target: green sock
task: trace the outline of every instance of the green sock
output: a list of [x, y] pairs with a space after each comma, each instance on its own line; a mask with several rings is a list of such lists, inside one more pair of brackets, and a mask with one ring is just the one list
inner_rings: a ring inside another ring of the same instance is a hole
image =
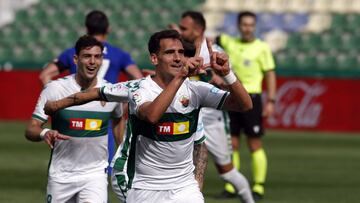
[[266, 179], [267, 167], [267, 158], [265, 152], [263, 148], [260, 148], [252, 153], [252, 171], [254, 183], [254, 185], [252, 189], [255, 192], [260, 193], [258, 194], [264, 195], [264, 184]]
[[[235, 150], [232, 155], [232, 162], [234, 166], [237, 170], [240, 170], [240, 155], [238, 150]], [[229, 183], [225, 183], [225, 190], [230, 193], [235, 193], [235, 188]]]

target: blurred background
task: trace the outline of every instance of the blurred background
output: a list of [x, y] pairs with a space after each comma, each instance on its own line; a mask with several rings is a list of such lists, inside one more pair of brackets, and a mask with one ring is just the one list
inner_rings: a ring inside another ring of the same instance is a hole
[[[267, 198], [263, 202], [360, 202], [360, 155], [358, 151], [360, 144], [360, 67], [360, 0], [160, 0], [77, 0], [0, 0], [0, 85], [1, 89], [0, 110], [0, 202], [38, 202], [44, 199], [46, 183], [46, 167], [50, 151], [43, 145], [27, 142], [23, 136], [26, 122], [30, 117], [42, 86], [39, 79], [39, 74], [43, 67], [57, 57], [65, 48], [72, 47], [77, 38], [85, 33], [84, 22], [85, 15], [91, 10], [96, 9], [104, 11], [110, 19], [111, 30], [108, 41], [130, 53], [140, 68], [152, 69], [147, 57], [147, 40], [153, 32], [166, 28], [168, 24], [179, 21], [181, 14], [187, 10], [198, 10], [204, 13], [207, 23], [207, 36], [212, 37], [225, 33], [235, 36], [239, 35], [236, 23], [237, 15], [240, 11], [249, 10], [257, 14], [257, 36], [269, 44], [275, 56], [278, 88], [275, 115], [266, 119], [269, 132], [265, 139], [270, 161]], [[214, 196], [221, 191], [222, 184], [210, 162], [205, 185], [205, 197], [208, 202], [218, 202]], [[245, 163], [241, 169], [246, 176], [251, 176], [249, 167]], [[116, 202], [112, 193], [111, 201]], [[244, 149], [243, 154], [249, 153]]]

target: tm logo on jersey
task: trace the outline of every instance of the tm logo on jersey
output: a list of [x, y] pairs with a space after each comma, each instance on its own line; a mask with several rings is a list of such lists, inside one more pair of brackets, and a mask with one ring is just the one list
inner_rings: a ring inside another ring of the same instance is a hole
[[157, 124], [157, 134], [162, 135], [179, 135], [189, 133], [189, 121], [184, 121], [186, 122], [177, 122], [179, 123], [169, 122], [161, 123]]
[[102, 124], [102, 120], [98, 119], [91, 119], [75, 118], [71, 118], [70, 121], [69, 126], [70, 124], [69, 128], [75, 130], [86, 130], [95, 131], [100, 130]]

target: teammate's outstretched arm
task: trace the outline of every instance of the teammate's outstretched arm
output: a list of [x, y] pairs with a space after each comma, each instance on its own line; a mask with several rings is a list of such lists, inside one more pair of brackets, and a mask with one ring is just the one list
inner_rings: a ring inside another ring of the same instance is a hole
[[51, 115], [58, 110], [72, 106], [77, 105], [81, 105], [89, 102], [98, 100], [102, 101], [115, 102], [128, 102], [129, 98], [129, 94], [128, 89], [125, 84], [122, 83], [112, 84], [113, 85], [104, 86], [101, 88], [94, 88], [81, 92], [76, 93], [69, 96], [65, 98], [55, 101], [48, 101], [45, 105], [44, 110], [47, 115]]
[[141, 119], [153, 124], [157, 123], [171, 103], [176, 94], [177, 91], [185, 80], [189, 76], [197, 75], [201, 66], [203, 65], [203, 59], [200, 57], [194, 57], [187, 60], [186, 65], [182, 69], [172, 80], [167, 86], [155, 100], [151, 102], [146, 102], [140, 106], [137, 112], [138, 117]]
[[211, 66], [213, 68], [214, 72], [223, 78], [228, 89], [230, 94], [226, 99], [223, 106], [223, 110], [240, 111], [247, 111], [253, 108], [252, 101], [248, 93], [240, 82], [235, 75], [230, 69], [229, 64], [229, 60], [228, 56], [224, 53], [212, 52], [210, 60]]

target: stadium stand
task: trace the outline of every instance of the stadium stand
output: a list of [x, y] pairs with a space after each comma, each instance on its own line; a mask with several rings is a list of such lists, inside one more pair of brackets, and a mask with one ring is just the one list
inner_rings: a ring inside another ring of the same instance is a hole
[[268, 42], [275, 53], [279, 75], [308, 75], [333, 76], [360, 76], [360, 49], [358, 45], [360, 41], [360, 0], [224, 0], [221, 4], [216, 0], [190, 0], [178, 1], [164, 0], [160, 4], [154, 0], [119, 1], [113, 0], [102, 1], [90, 0], [80, 2], [69, 0], [58, 1], [54, 0], [16, 0], [17, 4], [8, 2], [6, 7], [0, 6], [2, 15], [9, 15], [0, 19], [5, 19], [0, 30], [0, 69], [40, 69], [45, 63], [59, 54], [61, 50], [70, 46], [78, 36], [84, 33], [83, 20], [85, 13], [92, 9], [100, 9], [105, 11], [111, 19], [112, 31], [109, 37], [110, 42], [130, 52], [141, 68], [149, 67], [145, 46], [149, 34], [164, 27], [171, 22], [177, 22], [182, 11], [189, 9], [199, 9], [203, 11], [208, 23], [207, 28], [209, 36], [215, 36], [222, 32], [235, 36], [239, 34], [236, 25], [237, 13], [242, 10], [248, 10], [256, 12], [258, 16], [257, 36]]
[[220, 23], [213, 23], [207, 18], [210, 35], [215, 36], [220, 33], [224, 32], [230, 35], [235, 36], [239, 35], [236, 25], [238, 11], [249, 10], [254, 12], [258, 15], [256, 35], [268, 42], [275, 53], [279, 75], [325, 76], [346, 77], [360, 77], [360, 49], [358, 45], [360, 41], [360, 0], [318, 0], [314, 1], [310, 0], [225, 0], [223, 5], [217, 4], [216, 0], [207, 0], [202, 8], [205, 13], [205, 17], [209, 16], [208, 14], [215, 13], [224, 20]]
[[[92, 0], [82, 1], [64, 0], [60, 1], [54, 0], [17, 0], [9, 2], [16, 2], [23, 6], [11, 7], [11, 11], [15, 17], [8, 19], [0, 29], [0, 69], [35, 70], [40, 69], [48, 61], [56, 57], [63, 49], [72, 45], [77, 37], [85, 33], [83, 22], [85, 14], [91, 10], [95, 9], [104, 10], [110, 19], [112, 32], [109, 37], [109, 42], [121, 47], [125, 50], [129, 51], [140, 67], [148, 67], [147, 51], [146, 46], [148, 38], [154, 31], [165, 28], [170, 22], [178, 22], [178, 18], [184, 10], [195, 9], [199, 7], [203, 0], [187, 0], [179, 1], [165, 0], [160, 3], [155, 0], [144, 0], [124, 1], [110, 0], [104, 1]], [[8, 8], [0, 6], [2, 10]], [[8, 3], [5, 5], [12, 5], [12, 3]], [[7, 12], [0, 12], [0, 15]]]

